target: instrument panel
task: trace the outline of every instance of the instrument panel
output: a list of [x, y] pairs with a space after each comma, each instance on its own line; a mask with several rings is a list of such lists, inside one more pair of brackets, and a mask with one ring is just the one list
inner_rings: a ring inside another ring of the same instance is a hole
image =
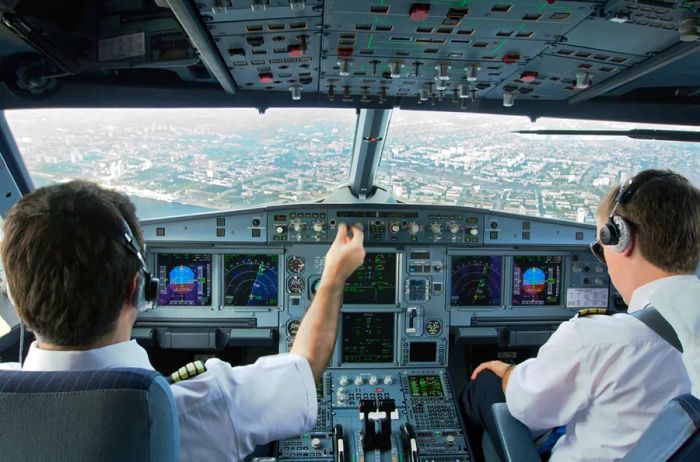
[[228, 346], [266, 346], [280, 352], [290, 351], [303, 317], [318, 289], [327, 251], [341, 223], [355, 224], [364, 230], [366, 254], [364, 262], [345, 284], [337, 343], [317, 393], [319, 415], [315, 429], [304, 435], [275, 443], [276, 460], [471, 461], [471, 454], [448, 371], [451, 345], [491, 342], [507, 347], [540, 346], [562, 321], [571, 318], [579, 308], [616, 306], [606, 269], [591, 255], [587, 244], [596, 239], [593, 226], [455, 207], [419, 208], [402, 204], [369, 206], [315, 204], [277, 207], [147, 221], [143, 223], [150, 263], [162, 282], [156, 308], [140, 314], [134, 332], [140, 340], [156, 342], [159, 347], [219, 351]]

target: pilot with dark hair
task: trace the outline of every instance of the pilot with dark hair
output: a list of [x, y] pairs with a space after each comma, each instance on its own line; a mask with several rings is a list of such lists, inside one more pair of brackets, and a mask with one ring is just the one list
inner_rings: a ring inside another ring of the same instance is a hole
[[[628, 452], [664, 405], [678, 395], [690, 392], [691, 384], [679, 351], [640, 320], [628, 314], [596, 314], [584, 317], [582, 313], [559, 327], [534, 357], [514, 366], [500, 361], [483, 362], [474, 371], [461, 399], [469, 431], [475, 444], [481, 442], [480, 432], [487, 431], [499, 456], [504, 459], [491, 411], [492, 403], [505, 401], [511, 414], [534, 431], [560, 427], [563, 432], [552, 448], [550, 461], [590, 461], [619, 460]], [[650, 302], [661, 299], [664, 306], [658, 306], [659, 313], [697, 310], [697, 302], [700, 298], [700, 281], [695, 274], [700, 257], [700, 191], [681, 175], [669, 171], [647, 170], [641, 172], [620, 187], [612, 188], [601, 201], [598, 210], [598, 241], [591, 245], [592, 251], [607, 267], [611, 280], [628, 305], [628, 313], [651, 308]], [[675, 293], [683, 293], [685, 297], [663, 297]]]
[[[120, 367], [153, 369], [146, 352], [130, 337], [138, 312], [145, 307], [143, 262], [129, 248], [125, 234], [132, 234], [143, 249], [143, 239], [133, 204], [125, 195], [88, 182], [74, 181], [69, 183], [39, 189], [18, 201], [5, 219], [2, 258], [12, 299], [20, 320], [37, 335], [21, 369], [31, 371], [86, 370]], [[344, 282], [364, 260], [363, 231], [353, 226], [351, 239], [341, 223], [336, 238], [326, 255], [320, 287], [300, 326], [290, 353], [259, 358], [253, 365], [234, 367], [218, 359], [206, 360], [206, 372], [171, 385], [179, 415], [181, 460], [232, 461], [241, 460], [260, 444], [301, 434], [311, 430], [317, 419], [316, 383], [320, 379], [330, 357], [336, 338]], [[4, 363], [0, 369], [20, 369], [18, 363]]]

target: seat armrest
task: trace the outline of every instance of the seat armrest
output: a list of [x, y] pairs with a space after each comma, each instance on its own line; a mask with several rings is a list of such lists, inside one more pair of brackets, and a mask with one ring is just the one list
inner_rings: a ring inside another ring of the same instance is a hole
[[505, 462], [539, 462], [541, 460], [533, 442], [530, 430], [526, 426], [511, 415], [507, 407], [506, 403], [497, 403], [492, 406], [492, 410], [495, 420], [498, 433], [498, 437], [505, 456]]

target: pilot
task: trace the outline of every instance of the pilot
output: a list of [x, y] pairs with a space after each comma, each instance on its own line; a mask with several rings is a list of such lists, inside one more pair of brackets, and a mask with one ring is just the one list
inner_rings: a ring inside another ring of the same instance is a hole
[[[619, 460], [628, 452], [666, 402], [681, 394], [690, 392], [691, 385], [679, 351], [639, 320], [627, 314], [579, 316], [561, 324], [535, 357], [516, 365], [495, 361], [483, 362], [473, 372], [469, 383], [461, 396], [462, 405], [472, 439], [477, 445], [481, 443], [480, 431], [486, 430], [502, 460], [503, 451], [498, 441], [491, 409], [492, 403], [505, 401], [511, 414], [534, 431], [563, 427], [564, 434], [557, 440], [552, 433], [547, 441], [553, 444], [550, 461], [585, 461]], [[700, 293], [700, 282], [695, 274], [700, 256], [700, 191], [681, 175], [668, 171], [644, 170], [620, 187], [611, 189], [602, 200], [598, 209], [599, 240], [591, 246], [595, 255], [606, 264], [611, 280], [627, 304], [629, 313], [645, 309], [656, 295], [676, 291], [686, 291], [693, 306], [664, 306], [667, 311], [696, 309]], [[615, 244], [600, 231], [607, 225], [616, 227], [620, 242]]]
[[[143, 239], [133, 205], [125, 195], [88, 182], [73, 182], [38, 189], [17, 202], [5, 219], [2, 258], [15, 308], [22, 322], [35, 333], [37, 340], [32, 343], [22, 369], [32, 371], [83, 370], [119, 367], [153, 368], [145, 351], [130, 336], [138, 311], [145, 308], [142, 263], [133, 252], [128, 251], [125, 236], [126, 226], [143, 249]], [[326, 255], [320, 287], [300, 326], [290, 353], [259, 358], [253, 365], [234, 367], [218, 359], [206, 360], [206, 372], [174, 383], [171, 387], [179, 413], [181, 461], [240, 461], [260, 444], [301, 434], [312, 429], [317, 419], [316, 381], [320, 379], [330, 357], [335, 341], [344, 282], [364, 260], [363, 232], [353, 226], [351, 238], [345, 225], [340, 225], [337, 236]], [[4, 363], [2, 369], [19, 369], [18, 363]]]

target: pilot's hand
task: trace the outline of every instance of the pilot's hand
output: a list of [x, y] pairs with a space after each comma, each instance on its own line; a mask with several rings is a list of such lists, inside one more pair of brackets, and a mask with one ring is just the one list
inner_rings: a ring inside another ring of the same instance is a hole
[[331, 247], [325, 257], [325, 261], [322, 279], [322, 285], [327, 284], [338, 284], [343, 285], [349, 276], [363, 263], [365, 255], [365, 250], [363, 246], [363, 240], [364, 236], [362, 230], [355, 226], [351, 226], [352, 237], [348, 237], [347, 226], [342, 222], [338, 227], [337, 235]]
[[505, 374], [513, 365], [497, 360], [493, 361], [485, 362], [480, 364], [473, 372], [471, 376], [471, 380], [475, 380], [477, 378], [478, 374], [485, 370], [490, 370], [500, 378], [502, 378]]

